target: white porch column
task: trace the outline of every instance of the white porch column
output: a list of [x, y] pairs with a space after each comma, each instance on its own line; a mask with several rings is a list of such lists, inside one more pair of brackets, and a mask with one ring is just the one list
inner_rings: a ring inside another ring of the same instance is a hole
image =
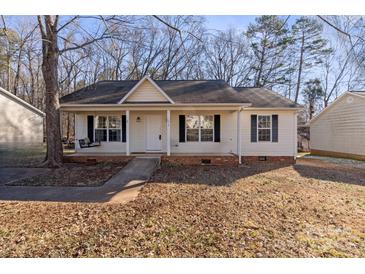
[[167, 131], [167, 156], [170, 156], [171, 152], [171, 142], [170, 138], [171, 134], [170, 117], [171, 116], [170, 114], [170, 110], [167, 110], [167, 117], [166, 121]]
[[241, 147], [242, 140], [241, 135], [241, 111], [240, 108], [237, 112], [237, 154], [239, 158], [239, 164], [243, 163], [242, 162], [241, 157], [242, 156]]
[[130, 154], [130, 135], [129, 137], [130, 129], [129, 125], [130, 117], [130, 111], [128, 110], [126, 110], [126, 155], [129, 156]]

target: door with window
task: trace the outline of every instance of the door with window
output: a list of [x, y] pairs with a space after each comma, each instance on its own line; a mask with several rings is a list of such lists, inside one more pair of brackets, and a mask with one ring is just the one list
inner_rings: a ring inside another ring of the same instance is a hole
[[146, 132], [146, 150], [149, 151], [161, 151], [162, 149], [162, 115], [156, 114], [152, 114], [154, 115], [147, 115]]

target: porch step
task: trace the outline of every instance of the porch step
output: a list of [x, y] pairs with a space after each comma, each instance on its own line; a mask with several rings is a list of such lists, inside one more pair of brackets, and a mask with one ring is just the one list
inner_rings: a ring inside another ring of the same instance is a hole
[[135, 157], [132, 161], [136, 159], [145, 159], [150, 160], [158, 167], [156, 168], [160, 167], [161, 163], [161, 156], [137, 156], [139, 157]]

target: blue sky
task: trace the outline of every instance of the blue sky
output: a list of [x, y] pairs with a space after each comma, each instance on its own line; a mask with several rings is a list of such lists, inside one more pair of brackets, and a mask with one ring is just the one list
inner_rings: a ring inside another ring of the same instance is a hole
[[205, 16], [208, 30], [209, 29], [220, 30], [224, 30], [230, 28], [244, 29], [250, 24], [248, 23], [254, 22], [256, 16], [223, 16], [217, 15], [219, 16]]
[[[231, 28], [242, 29], [246, 29], [249, 24], [249, 23], [254, 22], [256, 16], [238, 15], [227, 15], [222, 16], [218, 15], [216, 16], [205, 16], [206, 20], [207, 28], [210, 29], [221, 30], [225, 30]], [[288, 21], [289, 25], [290, 25], [295, 21], [298, 16], [291, 16]], [[281, 18], [286, 19], [287, 16], [281, 16]]]

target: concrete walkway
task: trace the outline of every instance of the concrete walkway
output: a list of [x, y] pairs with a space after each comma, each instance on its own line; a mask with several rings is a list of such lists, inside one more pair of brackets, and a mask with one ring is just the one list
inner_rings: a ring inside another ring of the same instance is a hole
[[58, 187], [46, 186], [42, 187], [34, 186], [10, 186], [0, 185], [0, 200], [42, 201], [75, 202], [112, 202], [125, 203], [135, 198], [147, 179], [151, 178], [150, 177], [159, 165], [160, 158], [148, 158], [138, 157], [129, 162], [123, 169], [103, 185], [99, 187]]

